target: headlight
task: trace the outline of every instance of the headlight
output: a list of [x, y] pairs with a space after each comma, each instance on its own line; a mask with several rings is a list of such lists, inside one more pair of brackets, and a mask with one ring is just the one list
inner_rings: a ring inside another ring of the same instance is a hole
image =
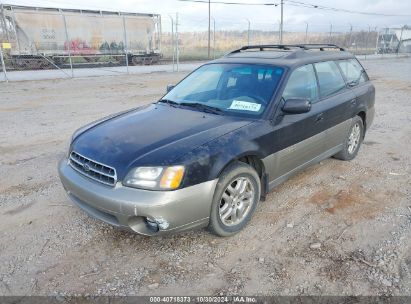
[[131, 187], [147, 189], [154, 190], [170, 190], [177, 189], [180, 185], [183, 178], [185, 169], [184, 166], [172, 166], [170, 167], [138, 167], [133, 169], [128, 173], [123, 182], [123, 185]]

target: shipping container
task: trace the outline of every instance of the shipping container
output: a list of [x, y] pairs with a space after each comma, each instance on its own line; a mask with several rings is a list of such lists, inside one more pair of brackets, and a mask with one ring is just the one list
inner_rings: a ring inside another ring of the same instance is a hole
[[98, 61], [102, 56], [113, 55], [113, 58], [121, 58], [125, 61], [126, 55], [130, 64], [149, 64], [157, 62], [161, 57], [161, 16], [157, 14], [147, 14], [105, 11], [98, 11], [74, 9], [42, 8], [1, 4], [0, 40], [9, 47], [8, 53], [15, 65], [31, 65], [40, 67], [49, 63], [60, 64], [66, 62], [69, 56], [82, 58], [89, 62]]

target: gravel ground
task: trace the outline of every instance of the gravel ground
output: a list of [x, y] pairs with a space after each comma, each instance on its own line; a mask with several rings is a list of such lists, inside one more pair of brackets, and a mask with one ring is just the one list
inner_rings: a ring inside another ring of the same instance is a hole
[[102, 116], [156, 100], [164, 91], [167, 84], [174, 83], [183, 77], [183, 73], [155, 73], [139, 75], [25, 82], [0, 84], [0, 173], [0, 295], [85, 295], [93, 294], [116, 295], [207, 295], [230, 294], [270, 295], [411, 295], [411, 160], [411, 58], [366, 61], [365, 65], [377, 88], [376, 118], [356, 159], [350, 162], [328, 159], [304, 171], [278, 187], [260, 204], [252, 221], [241, 233], [229, 238], [218, 238], [203, 230], [163, 237], [149, 238], [117, 230], [88, 216], [69, 202], [60, 183], [56, 169], [58, 161], [65, 153], [70, 135], [76, 128]]

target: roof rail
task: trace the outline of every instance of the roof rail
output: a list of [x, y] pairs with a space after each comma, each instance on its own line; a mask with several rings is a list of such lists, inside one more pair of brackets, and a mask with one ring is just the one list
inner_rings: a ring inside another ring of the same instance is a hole
[[234, 50], [227, 54], [227, 55], [235, 53], [238, 53], [242, 51], [253, 49], [260, 49], [258, 50], [262, 51], [265, 49], [269, 49], [290, 50], [294, 48], [295, 48], [303, 50], [318, 49], [323, 52], [326, 49], [338, 49], [341, 51], [345, 51], [345, 49], [334, 44], [276, 44], [274, 45], [254, 45], [244, 46], [238, 49]]

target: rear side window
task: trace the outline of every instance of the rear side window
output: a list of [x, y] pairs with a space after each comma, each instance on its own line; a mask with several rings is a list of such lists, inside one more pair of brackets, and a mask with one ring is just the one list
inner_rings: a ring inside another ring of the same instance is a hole
[[288, 81], [283, 93], [283, 97], [285, 100], [295, 98], [302, 99], [306, 99], [310, 101], [314, 101], [318, 99], [318, 95], [317, 84], [314, 70], [313, 66], [311, 64], [300, 67], [293, 71]]
[[355, 59], [352, 59], [348, 60], [343, 60], [337, 61], [337, 63], [341, 69], [347, 81], [350, 85], [356, 85], [367, 81], [367, 77], [363, 70], [363, 69], [359, 63]]
[[346, 85], [343, 77], [338, 67], [335, 62], [331, 61], [323, 62], [314, 64], [317, 74], [319, 83], [320, 91], [320, 97], [322, 98], [336, 93], [344, 89]]

